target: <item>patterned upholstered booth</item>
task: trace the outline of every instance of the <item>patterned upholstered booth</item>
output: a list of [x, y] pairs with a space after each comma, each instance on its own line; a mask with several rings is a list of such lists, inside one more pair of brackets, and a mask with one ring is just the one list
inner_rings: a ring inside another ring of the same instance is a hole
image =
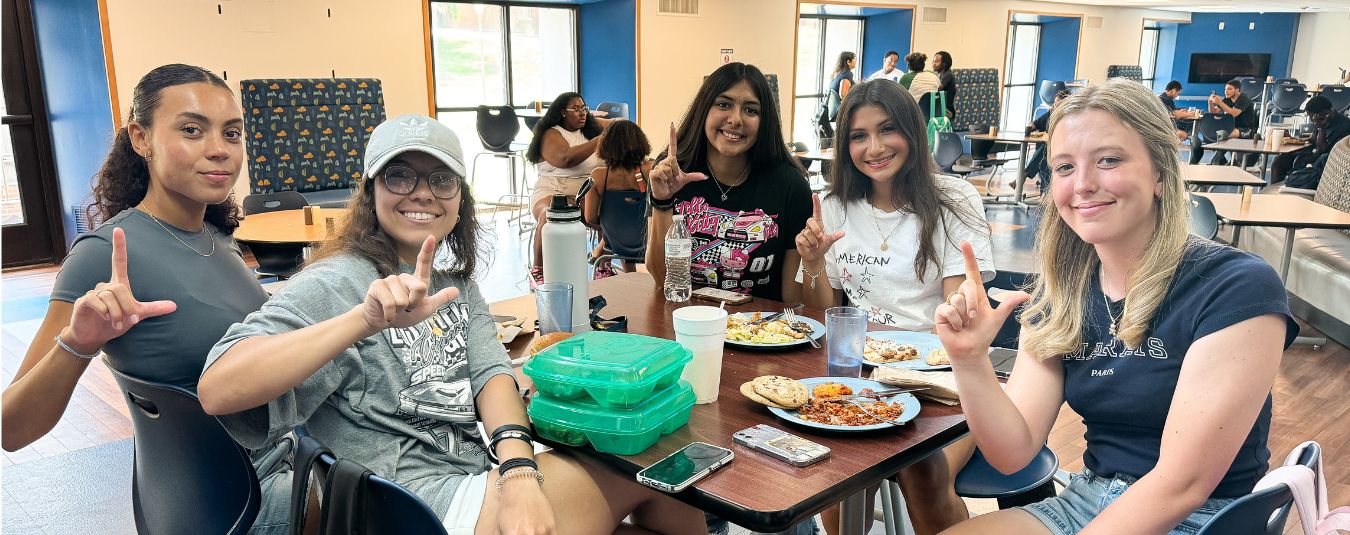
[[1106, 78], [1108, 79], [1121, 77], [1133, 80], [1142, 83], [1142, 68], [1137, 65], [1109, 65], [1106, 72]]
[[953, 74], [956, 78], [958, 86], [957, 96], [954, 103], [956, 111], [952, 126], [954, 131], [966, 131], [978, 126], [984, 128], [997, 124], [1000, 119], [1000, 100], [998, 70], [990, 68], [977, 68], [973, 69], [952, 69]]
[[344, 207], [351, 188], [361, 176], [364, 150], [370, 132], [386, 118], [380, 80], [370, 78], [320, 78], [316, 79], [255, 79], [240, 81], [248, 142], [248, 164], [252, 194], [290, 190], [300, 191], [313, 206]]

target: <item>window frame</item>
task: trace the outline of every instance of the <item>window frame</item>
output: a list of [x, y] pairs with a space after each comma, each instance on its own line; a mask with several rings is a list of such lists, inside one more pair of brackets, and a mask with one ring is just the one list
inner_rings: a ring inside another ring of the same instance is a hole
[[[559, 4], [539, 2], [500, 0], [427, 0], [428, 11], [433, 4], [460, 4], [467, 5], [480, 4], [501, 6], [502, 27], [501, 34], [503, 48], [502, 61], [506, 81], [504, 89], [506, 104], [517, 110], [530, 109], [529, 103], [518, 105], [514, 103], [514, 89], [512, 61], [511, 30], [511, 9], [515, 7], [532, 8], [562, 9], [572, 12], [572, 27], [571, 38], [574, 55], [572, 64], [575, 87], [571, 90], [579, 91], [582, 84], [580, 65], [579, 35], [579, 6], [574, 4]], [[443, 113], [472, 112], [477, 111], [477, 105], [442, 107], [436, 102], [434, 112], [437, 118]], [[436, 53], [434, 38], [431, 43], [433, 71], [432, 76], [431, 99], [435, 104], [438, 87], [434, 69]], [[429, 32], [432, 19], [428, 16], [427, 23]]]
[[[1155, 33], [1152, 42], [1152, 49], [1151, 54], [1153, 58], [1149, 66], [1149, 71], [1141, 73], [1141, 81], [1151, 89], [1155, 88], [1156, 80], [1156, 72], [1157, 62], [1160, 50], [1159, 44], [1163, 27], [1156, 25], [1144, 27], [1141, 34], [1141, 48], [1146, 41], [1144, 36], [1151, 32]], [[1141, 57], [1144, 50], [1141, 49]]]
[[[1003, 104], [999, 121], [1002, 128], [1007, 131], [1020, 130], [1020, 126], [1004, 124], [1010, 119], [1011, 89], [1017, 87], [1032, 87], [1032, 96], [1030, 104], [1029, 116], [1034, 119], [1038, 98], [1040, 48], [1044, 23], [1038, 22], [1026, 22], [1013, 20], [1008, 22], [1009, 32], [1009, 42], [1004, 44], [1008, 49], [1004, 69], [1004, 82], [1001, 89], [1001, 95]], [[1017, 37], [1016, 26], [1033, 26], [1037, 27], [1034, 53], [1036, 60], [1030, 83], [1012, 83], [1013, 76], [1011, 70], [1011, 66], [1016, 64], [1017, 50], [1015, 43]]]

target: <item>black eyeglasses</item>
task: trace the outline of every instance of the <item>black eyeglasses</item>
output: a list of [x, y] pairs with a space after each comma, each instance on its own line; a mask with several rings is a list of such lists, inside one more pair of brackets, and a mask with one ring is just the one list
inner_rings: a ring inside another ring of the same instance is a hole
[[[416, 189], [419, 178], [418, 173], [410, 167], [399, 165], [388, 165], [381, 174], [381, 180], [387, 190], [398, 195], [406, 195], [411, 193]], [[456, 174], [450, 171], [435, 171], [425, 177], [433, 196], [440, 199], [452, 199], [459, 195], [461, 187], [461, 178]]]

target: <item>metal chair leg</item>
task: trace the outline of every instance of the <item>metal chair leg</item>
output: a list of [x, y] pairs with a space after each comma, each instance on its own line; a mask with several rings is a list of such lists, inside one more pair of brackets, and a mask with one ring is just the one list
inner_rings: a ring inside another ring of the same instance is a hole
[[892, 490], [888, 480], [880, 486], [880, 491], [883, 513], [883, 519], [885, 531], [887, 535], [896, 535], [896, 511], [892, 504]]

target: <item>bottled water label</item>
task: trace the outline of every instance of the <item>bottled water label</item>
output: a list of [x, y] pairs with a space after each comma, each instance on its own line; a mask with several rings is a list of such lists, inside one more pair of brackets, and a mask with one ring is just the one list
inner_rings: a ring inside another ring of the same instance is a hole
[[692, 250], [692, 240], [687, 239], [667, 239], [665, 244], [666, 260], [666, 276], [664, 286], [665, 297], [668, 301], [677, 302], [686, 302], [690, 298], [691, 288], [690, 265], [690, 258]]

